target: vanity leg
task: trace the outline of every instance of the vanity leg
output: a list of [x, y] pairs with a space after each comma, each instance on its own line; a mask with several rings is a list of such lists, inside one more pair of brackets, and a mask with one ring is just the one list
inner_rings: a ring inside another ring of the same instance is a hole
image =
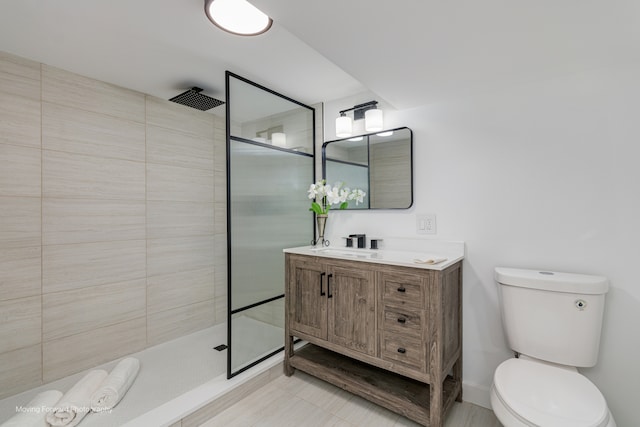
[[443, 385], [441, 381], [435, 381], [430, 384], [430, 420], [429, 427], [441, 427], [444, 425], [443, 414]]
[[294, 349], [293, 347], [294, 341], [293, 336], [289, 335], [288, 328], [286, 328], [285, 337], [285, 341], [283, 369], [284, 375], [288, 377], [292, 376], [295, 370], [290, 364], [289, 361], [290, 357], [293, 356]]
[[455, 401], [460, 402], [462, 402], [462, 357], [460, 356], [453, 366], [453, 379], [455, 380], [459, 387], [459, 391], [456, 396]]

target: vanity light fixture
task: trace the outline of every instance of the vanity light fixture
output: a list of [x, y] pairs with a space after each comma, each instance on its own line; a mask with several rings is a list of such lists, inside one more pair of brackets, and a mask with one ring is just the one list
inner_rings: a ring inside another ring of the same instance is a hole
[[336, 120], [336, 136], [342, 138], [351, 136], [353, 131], [352, 128], [352, 121], [350, 117], [346, 116], [345, 112], [341, 111], [339, 116]]
[[381, 132], [376, 134], [376, 135], [381, 137], [385, 137], [393, 135], [394, 132], [392, 131], [384, 131], [386, 132]]
[[365, 138], [362, 136], [356, 136], [358, 137], [349, 138], [348, 141], [357, 142], [361, 141]]
[[278, 146], [279, 147], [283, 147], [283, 148], [287, 146], [286, 138], [286, 134], [281, 132], [275, 132], [271, 134], [272, 140], [272, 145]]
[[273, 23], [272, 19], [246, 0], [205, 0], [205, 12], [210, 21], [215, 25], [225, 31], [236, 35], [251, 36], [259, 35], [269, 30]]
[[370, 101], [365, 103], [357, 105], [351, 108], [343, 110], [339, 112], [340, 116], [336, 120], [336, 136], [342, 138], [351, 136], [353, 132], [352, 119], [345, 114], [349, 111], [353, 111], [353, 120], [365, 119], [365, 130], [369, 132], [375, 132], [383, 130], [383, 111], [377, 108], [378, 101]]

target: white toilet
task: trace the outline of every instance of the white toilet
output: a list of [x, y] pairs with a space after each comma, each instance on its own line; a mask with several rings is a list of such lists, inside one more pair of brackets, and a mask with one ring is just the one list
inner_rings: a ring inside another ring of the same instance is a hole
[[499, 421], [506, 427], [615, 427], [616, 425], [603, 396], [595, 385], [577, 371], [577, 367], [591, 367], [597, 363], [605, 296], [609, 287], [606, 277], [506, 268], [495, 268], [495, 278], [499, 285], [504, 329], [510, 346], [519, 356], [504, 362], [495, 370], [491, 394], [491, 405]]

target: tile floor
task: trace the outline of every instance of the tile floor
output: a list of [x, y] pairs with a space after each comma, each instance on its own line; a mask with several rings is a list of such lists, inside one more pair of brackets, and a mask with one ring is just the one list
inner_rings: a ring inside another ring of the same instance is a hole
[[[200, 427], [251, 427], [255, 426], [270, 427], [419, 427], [414, 422], [302, 372], [297, 371], [292, 377], [281, 376], [271, 382], [206, 422]], [[491, 410], [468, 403], [456, 403], [448, 415], [445, 423], [445, 427], [500, 427], [501, 425]]]

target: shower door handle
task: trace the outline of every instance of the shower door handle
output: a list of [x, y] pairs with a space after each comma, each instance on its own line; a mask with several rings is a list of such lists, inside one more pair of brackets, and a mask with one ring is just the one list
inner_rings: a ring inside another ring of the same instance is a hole
[[330, 289], [331, 283], [331, 279], [333, 276], [333, 274], [329, 274], [327, 277], [327, 298], [332, 298], [333, 296], [333, 294], [331, 292], [331, 287]]
[[323, 290], [323, 279], [326, 274], [327, 273], [323, 272], [320, 275], [320, 296], [324, 296], [326, 294]]

